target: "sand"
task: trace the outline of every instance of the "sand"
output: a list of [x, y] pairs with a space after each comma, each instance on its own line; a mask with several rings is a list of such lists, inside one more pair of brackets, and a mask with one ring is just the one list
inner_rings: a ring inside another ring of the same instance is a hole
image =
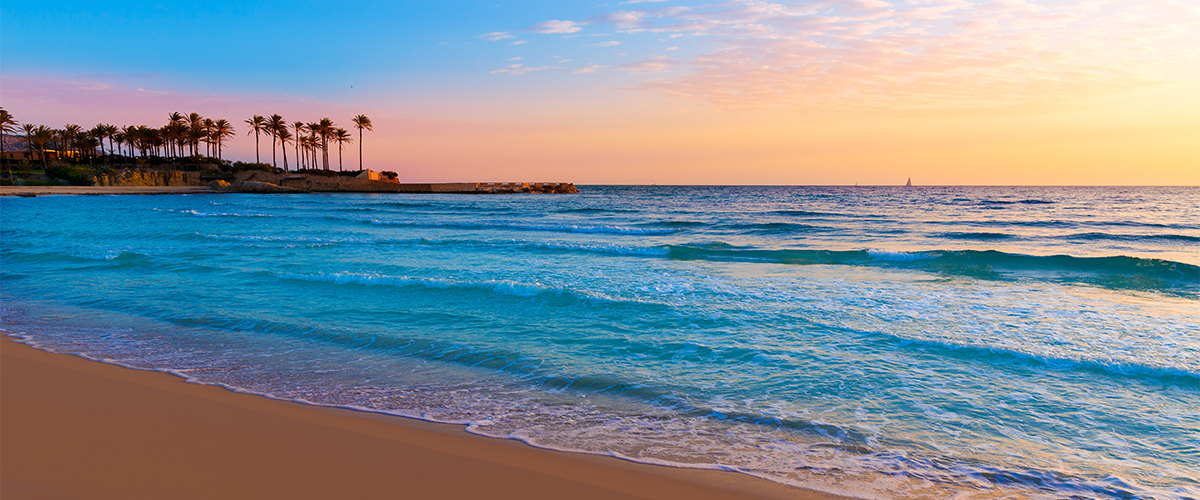
[[540, 450], [515, 441], [471, 436], [459, 426], [428, 423], [404, 418], [274, 400], [191, 383], [170, 374], [129, 369], [65, 354], [47, 353], [5, 338], [0, 341], [0, 496], [5, 500], [38, 499], [386, 498], [445, 499], [764, 499], [834, 500], [841, 497], [785, 486], [738, 473], [652, 466], [605, 457]]

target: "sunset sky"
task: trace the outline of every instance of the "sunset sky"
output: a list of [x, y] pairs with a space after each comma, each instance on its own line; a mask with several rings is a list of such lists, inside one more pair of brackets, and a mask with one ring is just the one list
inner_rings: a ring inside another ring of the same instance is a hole
[[[1200, 185], [1200, 8], [1193, 2], [1170, 0], [859, 0], [808, 2], [693, 2], [676, 0], [587, 3], [551, 1], [331, 2], [80, 2], [47, 0], [0, 5], [0, 104], [21, 122], [62, 127], [64, 123], [162, 126], [172, 110], [228, 119], [238, 125], [239, 136], [225, 149], [227, 159], [254, 160], [254, 143], [242, 121], [254, 114], [280, 113], [289, 121], [329, 118], [348, 130], [353, 115], [368, 114], [376, 124], [364, 142], [366, 167], [399, 172], [402, 181], [564, 181], [585, 184], [902, 184], [910, 176], [915, 184], [1086, 185]], [[346, 166], [357, 165], [357, 142], [344, 151]]]

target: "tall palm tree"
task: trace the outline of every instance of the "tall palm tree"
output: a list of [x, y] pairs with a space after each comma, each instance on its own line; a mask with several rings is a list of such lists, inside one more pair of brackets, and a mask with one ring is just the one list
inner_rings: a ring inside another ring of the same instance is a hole
[[337, 128], [333, 131], [332, 138], [337, 144], [339, 151], [338, 157], [339, 171], [342, 171], [342, 152], [344, 144], [352, 142], [352, 136], [345, 128]]
[[278, 139], [278, 131], [287, 127], [286, 120], [278, 114], [272, 114], [267, 120], [267, 130], [272, 136], [272, 166], [277, 167], [275, 151], [275, 144]]
[[284, 168], [285, 172], [289, 170], [287, 157], [286, 156], [286, 145], [292, 138], [292, 136], [285, 124], [276, 132], [280, 145], [281, 152], [283, 157]]
[[310, 142], [308, 144], [311, 150], [310, 153], [311, 162], [314, 169], [318, 168], [319, 162], [316, 153], [316, 149], [320, 143], [318, 137], [320, 132], [321, 126], [319, 122], [311, 122], [306, 125], [306, 129], [309, 133]]
[[295, 133], [295, 138], [296, 154], [297, 164], [298, 170], [301, 169], [300, 152], [301, 141], [300, 140], [303, 135], [305, 127], [304, 123], [299, 121], [293, 122], [293, 126]]
[[325, 170], [329, 170], [329, 141], [334, 135], [334, 128], [338, 127], [334, 124], [334, 120], [330, 120], [328, 115], [324, 118], [317, 122], [316, 134], [320, 136], [320, 152], [322, 152], [322, 159], [320, 159], [322, 166]]
[[[7, 111], [0, 107], [0, 157], [5, 159], [0, 161], [8, 160], [4, 156], [4, 135], [13, 134], [18, 130], [15, 118]], [[12, 179], [11, 165], [9, 168], [9, 179]]]
[[233, 126], [227, 119], [218, 119], [214, 124], [214, 135], [216, 140], [217, 154], [218, 159], [222, 159], [222, 145], [224, 140], [232, 137], [236, 134]]
[[363, 130], [373, 131], [371, 120], [366, 116], [361, 114], [356, 116], [351, 120], [360, 133], [360, 152], [359, 156], [360, 164], [360, 171], [363, 170], [362, 153], [362, 134]]
[[170, 139], [173, 144], [172, 148], [173, 156], [181, 157], [185, 155], [183, 151], [185, 145], [186, 135], [186, 129], [188, 125], [188, 117], [178, 112], [173, 112], [168, 115], [168, 122], [164, 128], [164, 132], [169, 132]]
[[206, 156], [210, 157], [214, 156], [214, 148], [216, 140], [214, 136], [215, 122], [212, 118], [205, 118], [203, 124], [203, 128], [206, 136], [202, 139], [206, 144]]
[[61, 143], [59, 145], [60, 150], [66, 149], [69, 153], [75, 144], [75, 140], [79, 137], [82, 132], [81, 126], [74, 124], [66, 124], [60, 132]]
[[43, 165], [43, 170], [48, 168], [46, 156], [46, 148], [50, 142], [54, 140], [56, 135], [54, 130], [43, 125], [40, 125], [35, 128], [28, 129], [27, 141], [36, 146], [40, 154]]
[[33, 156], [34, 150], [34, 146], [33, 142], [29, 138], [33, 135], [36, 128], [34, 125], [27, 123], [22, 125], [21, 131], [23, 132], [26, 139], [26, 146], [29, 153]]
[[[115, 126], [108, 124], [99, 124], [93, 129], [97, 134], [97, 138], [101, 140], [101, 149], [103, 154], [111, 156], [113, 154], [112, 147], [112, 136], [116, 133], [117, 129]], [[109, 146], [106, 153], [103, 144], [104, 139], [109, 139]]]
[[198, 146], [200, 141], [204, 136], [203, 132], [204, 118], [197, 113], [193, 112], [183, 117], [182, 123], [188, 126], [189, 130], [189, 143], [192, 147], [192, 156], [198, 155]]
[[265, 117], [258, 115], [254, 115], [249, 119], [245, 120], [245, 123], [250, 127], [247, 133], [248, 135], [252, 134], [255, 136], [256, 154], [256, 163], [261, 163], [259, 152], [259, 136], [266, 128], [267, 123]]
[[90, 139], [94, 139], [99, 142], [100, 154], [101, 156], [104, 155], [103, 144], [103, 140], [105, 129], [103, 124], [98, 124], [88, 131], [88, 135]]

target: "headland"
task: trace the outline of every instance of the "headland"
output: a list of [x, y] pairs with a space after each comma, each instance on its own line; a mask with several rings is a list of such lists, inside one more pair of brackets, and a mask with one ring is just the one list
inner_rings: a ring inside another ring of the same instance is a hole
[[301, 173], [278, 170], [244, 170], [239, 172], [206, 175], [195, 171], [149, 170], [143, 171], [127, 169], [110, 174], [87, 177], [85, 186], [0, 186], [0, 196], [79, 195], [232, 193], [399, 193], [490, 194], [566, 194], [579, 192], [573, 183], [538, 182], [462, 182], [440, 183], [404, 183], [370, 170], [365, 170], [354, 175], [343, 175], [328, 171]]

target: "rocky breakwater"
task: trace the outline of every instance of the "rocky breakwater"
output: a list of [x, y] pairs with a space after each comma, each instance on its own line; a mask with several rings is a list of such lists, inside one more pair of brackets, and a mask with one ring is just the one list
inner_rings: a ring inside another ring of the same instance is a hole
[[239, 183], [252, 182], [262, 182], [272, 184], [302, 192], [348, 192], [371, 193], [437, 193], [460, 194], [500, 194], [533, 193], [555, 194], [578, 193], [577, 187], [570, 183], [404, 183], [387, 180], [377, 180], [364, 176], [306, 174], [283, 172], [246, 171], [235, 174], [234, 189]]
[[475, 183], [468, 192], [476, 194], [489, 194], [532, 193], [555, 194], [567, 194], [578, 193], [578, 189], [572, 183]]
[[200, 173], [170, 170], [135, 170], [125, 169], [112, 174], [102, 174], [88, 177], [93, 186], [202, 186], [206, 183], [200, 178]]

